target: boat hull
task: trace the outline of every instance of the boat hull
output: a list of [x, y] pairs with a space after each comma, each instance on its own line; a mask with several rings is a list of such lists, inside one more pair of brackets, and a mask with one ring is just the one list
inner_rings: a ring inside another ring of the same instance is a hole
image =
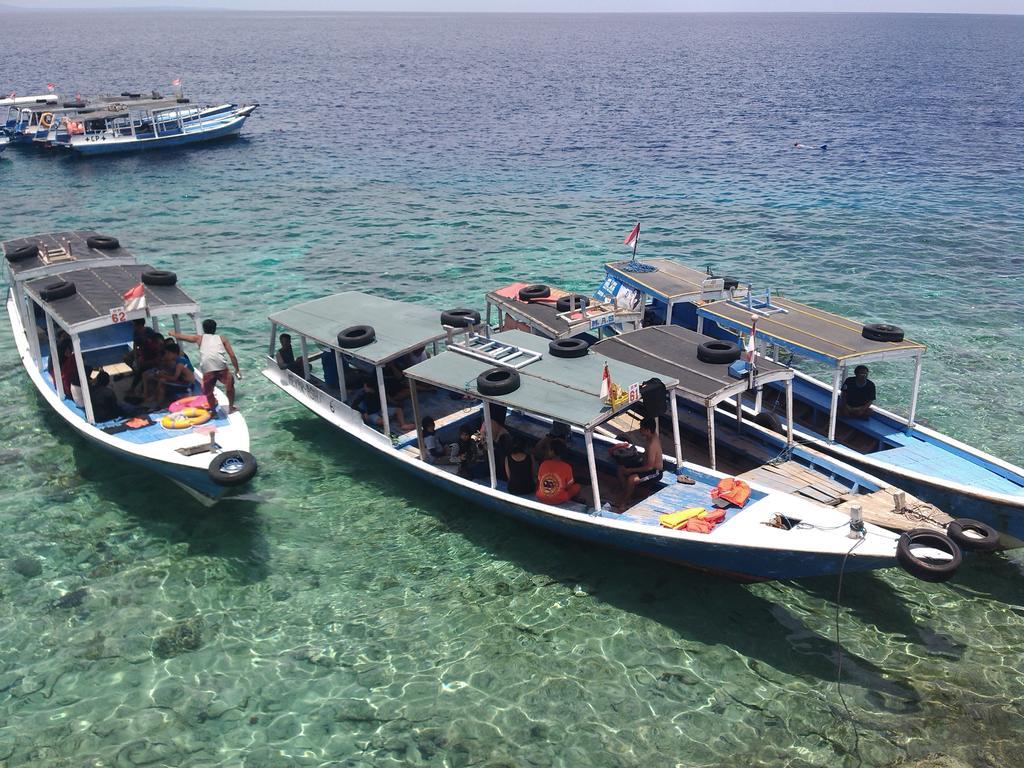
[[175, 135], [141, 139], [126, 138], [109, 138], [105, 141], [75, 141], [61, 145], [81, 155], [99, 155], [141, 151], [182, 146], [228, 138], [237, 135], [241, 130], [248, 115], [243, 115], [222, 126], [213, 129]]

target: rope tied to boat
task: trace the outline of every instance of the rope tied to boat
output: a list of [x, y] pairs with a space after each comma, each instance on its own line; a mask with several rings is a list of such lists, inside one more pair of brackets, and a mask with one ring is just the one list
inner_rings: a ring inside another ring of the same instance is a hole
[[643, 262], [635, 261], [630, 261], [621, 269], [625, 272], [636, 273], [649, 273], [657, 271], [658, 267]]

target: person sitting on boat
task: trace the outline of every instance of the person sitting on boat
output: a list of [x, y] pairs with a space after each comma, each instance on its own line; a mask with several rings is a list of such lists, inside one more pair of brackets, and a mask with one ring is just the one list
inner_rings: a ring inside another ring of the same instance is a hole
[[859, 418], [867, 418], [870, 414], [871, 407], [876, 398], [876, 391], [875, 384], [868, 378], [869, 370], [866, 365], [859, 365], [855, 368], [853, 377], [848, 377], [843, 383], [840, 395], [839, 412], [841, 416]]
[[460, 425], [458, 442], [452, 450], [454, 463], [458, 464], [457, 474], [461, 477], [468, 479], [473, 479], [473, 467], [479, 456], [479, 452], [477, 443], [476, 430], [468, 424]]
[[97, 374], [93, 383], [90, 387], [90, 395], [95, 421], [99, 423], [113, 420], [123, 415], [120, 405], [110, 383], [111, 379], [106, 371], [100, 370]]
[[[499, 480], [506, 480], [505, 458], [508, 453], [511, 437], [505, 426], [505, 422], [507, 415], [507, 407], [492, 403], [488, 406], [490, 412], [496, 474]], [[486, 436], [486, 425], [481, 425], [478, 435], [480, 440], [484, 440]]]
[[237, 378], [242, 378], [238, 362], [232, 347], [227, 338], [216, 333], [217, 323], [212, 319], [207, 319], [202, 322], [203, 333], [198, 335], [173, 332], [169, 334], [177, 339], [198, 344], [200, 352], [200, 367], [203, 372], [202, 391], [211, 407], [215, 406], [216, 401], [214, 392], [217, 381], [224, 385], [228, 400], [229, 412], [234, 411], [235, 388], [234, 381], [228, 370], [226, 357], [230, 359]]
[[147, 373], [145, 382], [144, 397], [145, 401], [154, 401], [158, 405], [163, 405], [189, 393], [195, 380], [194, 373], [180, 361], [180, 350], [175, 343], [165, 348], [159, 368], [152, 372]]
[[618, 466], [618, 478], [621, 488], [618, 503], [613, 505], [614, 511], [621, 513], [627, 508], [633, 496], [639, 489], [648, 488], [660, 481], [663, 470], [663, 453], [656, 418], [644, 416], [639, 425], [639, 438], [644, 444], [644, 462], [635, 467]]
[[290, 334], [286, 333], [279, 334], [279, 341], [280, 345], [275, 358], [280, 369], [289, 371], [300, 376], [304, 376], [304, 369], [302, 358], [296, 359], [292, 347]]
[[446, 447], [436, 435], [436, 426], [434, 420], [430, 416], [422, 418], [421, 425], [423, 436], [423, 443], [427, 462], [433, 464], [440, 463], [443, 458], [448, 452]]
[[60, 369], [64, 392], [67, 397], [73, 398], [71, 386], [80, 386], [80, 378], [72, 342], [69, 337], [65, 342], [61, 343], [58, 348], [58, 358], [60, 362]]
[[188, 356], [172, 338], [166, 338], [164, 344], [164, 349], [174, 349], [179, 356], [179, 362], [186, 366], [189, 370], [194, 372], [195, 370], [194, 366]]
[[[378, 427], [383, 427], [383, 418], [381, 412], [380, 396], [376, 383], [367, 376], [363, 381], [362, 389], [353, 397], [352, 407], [362, 413], [364, 422], [371, 426]], [[402, 432], [409, 432], [416, 426], [406, 421], [404, 413], [401, 407], [391, 402], [388, 397], [389, 411], [393, 409], [396, 423]]]
[[504, 462], [507, 479], [507, 489], [509, 493], [517, 495], [529, 495], [534, 493], [536, 485], [537, 474], [533, 471], [533, 461], [526, 449], [526, 442], [521, 436], [516, 436], [511, 439], [509, 450]]
[[144, 318], [138, 318], [133, 321], [133, 348], [124, 361], [133, 368], [133, 377], [130, 389], [135, 390], [143, 381], [146, 372], [158, 367], [161, 359], [164, 340], [163, 336], [147, 325]]
[[581, 491], [581, 486], [575, 481], [572, 466], [566, 459], [568, 452], [565, 442], [559, 439], [553, 439], [549, 444], [549, 451], [550, 457], [541, 463], [538, 472], [537, 479], [536, 498], [542, 502], [548, 504], [556, 505], [568, 502]]

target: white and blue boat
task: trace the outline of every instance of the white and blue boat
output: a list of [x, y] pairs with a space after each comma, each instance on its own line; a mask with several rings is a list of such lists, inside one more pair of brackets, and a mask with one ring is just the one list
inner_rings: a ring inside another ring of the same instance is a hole
[[54, 146], [63, 147], [84, 155], [99, 155], [188, 145], [215, 140], [237, 135], [258, 105], [223, 104], [215, 106], [202, 106], [178, 103], [173, 99], [154, 104], [117, 104], [81, 115], [69, 116], [62, 120], [51, 141]]
[[[765, 292], [759, 295], [732, 279], [716, 277], [667, 259], [653, 259], [642, 262], [624, 261], [606, 264], [605, 278], [595, 295], [604, 299], [614, 295], [622, 302], [644, 308], [651, 322], [676, 324], [718, 337], [737, 341], [749, 337], [756, 320], [755, 343], [761, 360], [783, 356], [814, 361], [833, 370], [831, 383], [824, 383], [799, 370], [793, 382], [794, 426], [799, 441], [854, 467], [858, 467], [937, 506], [952, 515], [976, 519], [1015, 539], [1024, 539], [1024, 469], [918, 423], [916, 417], [924, 344], [906, 339], [901, 329], [887, 324], [866, 324]], [[902, 361], [912, 364], [912, 387], [907, 417], [874, 405], [868, 418], [844, 418], [838, 410], [840, 391], [849, 369], [862, 363]], [[785, 423], [780, 387], [769, 387], [745, 406], [751, 414], [770, 412]], [[727, 283], [726, 296], [700, 298], [698, 286], [715, 281]]]
[[[842, 511], [753, 483], [747, 505], [728, 509], [725, 520], [709, 533], [694, 533], [663, 527], [659, 519], [666, 512], [711, 504], [710, 491], [727, 475], [666, 455], [666, 477], [619, 515], [601, 504], [615, 470], [610, 451], [616, 441], [603, 433], [602, 426], [634, 404], [626, 400], [608, 406], [600, 391], [605, 364], [614, 381], [640, 383], [657, 377], [654, 372], [583, 350], [565, 358], [562, 345], [516, 329], [491, 335], [477, 313], [466, 310], [438, 311], [356, 292], [346, 292], [296, 305], [270, 315], [271, 339], [265, 378], [356, 442], [422, 482], [430, 484], [472, 503], [554, 532], [619, 549], [743, 579], [787, 579], [891, 567], [908, 558], [925, 565], [931, 580], [945, 579], [961, 559], [958, 546], [937, 531], [927, 540], [912, 540], [868, 523], [862, 526]], [[498, 411], [508, 432], [533, 444], [558, 423], [569, 432], [568, 446], [579, 477], [589, 477], [589, 500], [553, 505], [509, 492], [498, 470], [492, 435]], [[430, 415], [440, 441], [453, 443], [461, 425], [482, 428], [487, 458], [479, 473], [459, 474], [454, 466], [428, 461], [421, 419]], [[389, 398], [385, 370], [392, 363], [428, 350], [433, 354], [403, 370], [410, 398], [400, 414]], [[380, 403], [364, 411], [381, 414], [379, 429], [352, 405], [352, 395], [365, 381], [376, 382]], [[302, 359], [283, 366], [273, 356], [279, 330], [299, 339]], [[399, 418], [411, 416], [416, 429], [394, 435], [391, 428]], [[692, 486], [675, 481], [677, 471], [696, 480]], [[661, 380], [671, 390], [680, 382], [664, 375]]]
[[[161, 408], [147, 413], [131, 412], [123, 399], [132, 375], [122, 361], [133, 346], [134, 320], [143, 319], [156, 331], [163, 320], [177, 330], [198, 328], [199, 305], [178, 286], [176, 274], [142, 264], [114, 238], [87, 231], [49, 233], [2, 243], [9, 286], [7, 307], [17, 350], [30, 380], [47, 406], [88, 443], [163, 475], [207, 505], [238, 492], [256, 472], [256, 462], [249, 450], [249, 434], [241, 412], [227, 413], [226, 403], [193, 403], [190, 410], [171, 411]], [[94, 413], [91, 373], [103, 370], [111, 377], [121, 415], [100, 422]], [[73, 359], [62, 359], [54, 351], [72, 344]], [[141, 285], [143, 294], [127, 304], [124, 295]], [[73, 365], [75, 375], [62, 376], [62, 365]]]

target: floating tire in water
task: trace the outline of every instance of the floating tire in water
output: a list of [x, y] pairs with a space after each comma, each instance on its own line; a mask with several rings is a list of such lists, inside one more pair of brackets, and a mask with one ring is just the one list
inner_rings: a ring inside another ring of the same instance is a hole
[[345, 329], [338, 333], [337, 338], [338, 347], [350, 349], [365, 346], [375, 341], [375, 331], [373, 327], [368, 325], [357, 325]]
[[541, 284], [527, 286], [521, 289], [518, 295], [520, 300], [524, 301], [528, 301], [546, 298], [550, 297], [550, 286]]
[[9, 262], [14, 263], [22, 261], [27, 259], [37, 257], [39, 250], [37, 245], [24, 245], [6, 252], [6, 257]]
[[697, 349], [697, 358], [703, 362], [714, 364], [729, 364], [739, 359], [741, 354], [739, 346], [735, 342], [720, 340], [702, 342]]
[[177, 280], [177, 276], [175, 272], [164, 270], [148, 270], [141, 273], [141, 282], [147, 285], [156, 286], [172, 286], [176, 284]]
[[502, 368], [492, 368], [480, 374], [476, 381], [478, 393], [485, 396], [498, 396], [508, 394], [518, 389], [520, 385], [520, 377], [518, 372], [512, 369]]
[[247, 451], [231, 450], [220, 454], [213, 459], [208, 468], [208, 474], [211, 480], [219, 485], [226, 486], [238, 486], [248, 481], [257, 473], [257, 463], [255, 457]]
[[588, 296], [577, 294], [561, 297], [556, 300], [556, 308], [558, 312], [567, 312], [585, 308], [589, 306], [590, 300]]
[[477, 325], [481, 322], [481, 318], [480, 313], [474, 310], [465, 308], [458, 308], [442, 312], [441, 317], [441, 321], [442, 325], [460, 328], [465, 328]]
[[[936, 583], [947, 581], [956, 571], [962, 563], [962, 553], [960, 547], [948, 536], [938, 531], [927, 529], [914, 529], [901, 535], [897, 546], [896, 559], [905, 571], [921, 580]], [[921, 548], [927, 548], [948, 554], [948, 558], [934, 558], [920, 552]]]
[[114, 237], [102, 235], [89, 236], [86, 241], [89, 248], [101, 250], [112, 250], [120, 247], [118, 239]]
[[875, 341], [886, 342], [900, 342], [904, 340], [904, 333], [903, 329], [895, 325], [879, 323], [872, 323], [863, 325], [861, 334], [864, 338]]
[[74, 283], [62, 280], [59, 280], [49, 284], [40, 291], [40, 298], [44, 301], [49, 302], [69, 297], [78, 292]]
[[959, 518], [949, 523], [946, 530], [949, 537], [960, 547], [964, 550], [980, 552], [993, 552], [999, 547], [999, 534], [994, 528], [982, 522], [965, 518]]
[[552, 356], [562, 358], [577, 358], [586, 356], [590, 345], [587, 341], [577, 338], [556, 339], [549, 343], [549, 352]]

